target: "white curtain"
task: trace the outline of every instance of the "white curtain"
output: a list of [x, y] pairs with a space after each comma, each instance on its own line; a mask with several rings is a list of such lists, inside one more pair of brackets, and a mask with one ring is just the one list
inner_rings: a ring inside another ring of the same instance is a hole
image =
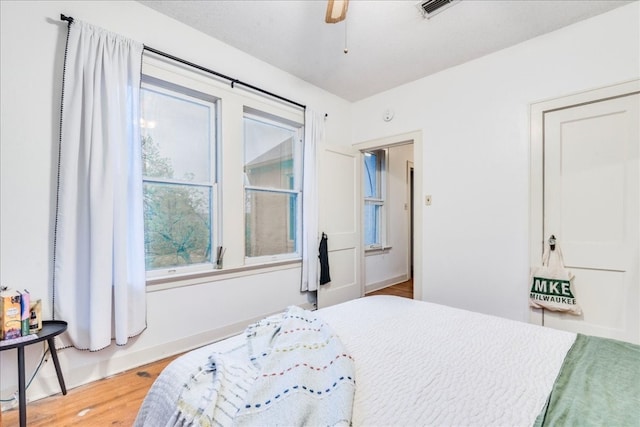
[[318, 234], [318, 208], [317, 161], [318, 146], [323, 142], [325, 129], [324, 116], [307, 108], [305, 112], [305, 123], [303, 173], [303, 216], [302, 259], [302, 274], [301, 291], [314, 291], [318, 290], [319, 272], [318, 247], [319, 243]]
[[142, 332], [146, 326], [144, 243], [141, 150], [139, 123], [139, 94], [143, 45], [75, 19], [69, 28], [63, 81], [56, 221], [54, 249], [53, 305], [55, 318], [68, 321], [68, 335], [62, 339], [64, 345], [72, 345], [79, 349], [98, 350], [109, 346], [113, 338], [118, 345], [125, 345], [129, 338]]

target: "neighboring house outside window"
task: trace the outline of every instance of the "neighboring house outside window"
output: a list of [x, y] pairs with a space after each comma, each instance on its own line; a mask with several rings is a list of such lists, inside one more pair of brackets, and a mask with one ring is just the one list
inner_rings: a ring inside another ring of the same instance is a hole
[[301, 199], [302, 127], [271, 116], [267, 117], [253, 110], [244, 114], [244, 173], [245, 203], [245, 255], [248, 262], [261, 261], [270, 261], [295, 257], [300, 257]]
[[386, 150], [376, 150], [364, 152], [363, 178], [364, 186], [364, 242], [366, 250], [383, 249], [385, 245], [386, 234], [385, 196], [386, 168]]

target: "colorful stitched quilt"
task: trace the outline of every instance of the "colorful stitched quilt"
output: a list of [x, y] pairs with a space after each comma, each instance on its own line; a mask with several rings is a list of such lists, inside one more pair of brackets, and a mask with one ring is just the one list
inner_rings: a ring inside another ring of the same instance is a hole
[[328, 325], [308, 311], [292, 305], [283, 313], [265, 319], [247, 328], [245, 344], [225, 353], [215, 353], [209, 356], [208, 363], [193, 373], [183, 387], [175, 413], [168, 425], [181, 426], [198, 426], [221, 425], [225, 426], [274, 425], [316, 425], [333, 426], [350, 425], [355, 387], [355, 368], [354, 361], [340, 340]]

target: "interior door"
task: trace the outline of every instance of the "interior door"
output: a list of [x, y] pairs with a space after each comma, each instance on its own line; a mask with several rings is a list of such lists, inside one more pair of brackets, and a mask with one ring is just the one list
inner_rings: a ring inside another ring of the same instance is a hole
[[639, 267], [640, 215], [639, 204], [640, 192], [639, 159], [640, 135], [639, 131], [640, 101], [638, 93], [547, 112], [544, 116], [544, 200], [543, 231], [545, 238], [555, 234], [562, 250], [566, 267], [574, 273], [576, 298], [583, 311], [581, 316], [545, 311], [543, 315], [543, 325], [570, 331], [640, 343], [640, 282]]
[[320, 285], [318, 292], [318, 309], [363, 296], [361, 264], [362, 258], [360, 230], [361, 214], [360, 177], [361, 169], [360, 152], [350, 147], [344, 147], [324, 145], [319, 150], [319, 162], [318, 166], [319, 176], [318, 186], [319, 196], [319, 230], [328, 235], [328, 253], [331, 281], [324, 285]]

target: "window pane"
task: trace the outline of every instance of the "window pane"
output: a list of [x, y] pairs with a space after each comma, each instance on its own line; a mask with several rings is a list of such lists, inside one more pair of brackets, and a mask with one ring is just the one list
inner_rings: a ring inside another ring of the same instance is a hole
[[211, 156], [211, 146], [210, 141], [212, 136], [211, 121], [214, 116], [213, 105], [205, 103], [199, 103], [195, 99], [186, 97], [178, 97], [148, 89], [141, 89], [141, 132], [143, 139], [143, 174], [148, 177], [168, 178], [193, 182], [207, 182], [211, 180], [210, 160]]
[[147, 270], [211, 262], [211, 232], [209, 215], [211, 202], [211, 187], [186, 185], [162, 184], [145, 182], [144, 189], [145, 243], [146, 266]]
[[380, 245], [380, 219], [382, 206], [377, 204], [367, 203], [365, 201], [364, 212], [365, 222], [364, 237], [365, 245]]
[[364, 198], [378, 198], [378, 178], [377, 167], [378, 163], [376, 154], [367, 152], [364, 156], [364, 166], [363, 170], [364, 176]]
[[296, 251], [297, 210], [298, 196], [294, 193], [282, 193], [252, 190], [246, 190], [245, 195], [245, 237], [246, 257], [253, 257], [292, 253]]
[[297, 184], [295, 180], [290, 179], [294, 175], [295, 167], [294, 162], [296, 146], [296, 132], [291, 129], [277, 126], [273, 124], [256, 120], [249, 117], [244, 117], [244, 126], [245, 184], [255, 186], [278, 189], [294, 189]]

